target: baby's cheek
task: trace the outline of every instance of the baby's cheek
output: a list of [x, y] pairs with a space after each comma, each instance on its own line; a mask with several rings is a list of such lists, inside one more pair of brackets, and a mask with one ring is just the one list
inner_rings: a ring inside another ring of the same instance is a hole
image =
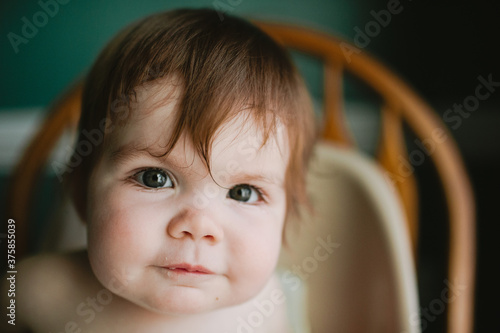
[[89, 225], [89, 241], [88, 246], [89, 256], [94, 272], [103, 285], [108, 286], [111, 281], [118, 280], [121, 284], [125, 283], [136, 275], [139, 267], [148, 263], [148, 256], [151, 252], [150, 246], [153, 242], [148, 242], [146, 233], [148, 229], [143, 226], [141, 215], [144, 219], [144, 214], [112, 205], [108, 203], [107, 209], [100, 210], [96, 210], [94, 217]]
[[[236, 245], [230, 253], [231, 257], [229, 261], [230, 265], [230, 276], [233, 287], [237, 292], [248, 293], [249, 298], [255, 296], [264, 286], [274, 271], [278, 258], [280, 246], [280, 242], [270, 235], [264, 236], [256, 235], [235, 243]], [[246, 236], [250, 235], [247, 232]]]

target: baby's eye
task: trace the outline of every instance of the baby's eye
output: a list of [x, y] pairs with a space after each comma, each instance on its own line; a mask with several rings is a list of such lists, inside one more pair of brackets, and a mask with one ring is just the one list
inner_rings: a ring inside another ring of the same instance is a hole
[[246, 184], [241, 184], [235, 186], [228, 191], [228, 197], [237, 201], [248, 203], [253, 203], [257, 201], [262, 198], [262, 194], [259, 188]]
[[148, 188], [168, 188], [173, 187], [173, 183], [169, 175], [164, 171], [160, 169], [147, 169], [137, 173], [134, 177], [136, 181]]

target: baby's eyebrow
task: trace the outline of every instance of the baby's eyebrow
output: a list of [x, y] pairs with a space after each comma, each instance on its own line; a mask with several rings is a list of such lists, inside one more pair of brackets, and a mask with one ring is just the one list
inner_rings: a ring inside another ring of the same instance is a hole
[[283, 186], [283, 178], [275, 175], [260, 174], [254, 173], [239, 173], [229, 177], [229, 181], [234, 184], [243, 183], [250, 183], [253, 181], [259, 181], [264, 183], [273, 184], [279, 186]]
[[140, 147], [139, 145], [129, 143], [121, 146], [116, 149], [112, 150], [110, 154], [110, 158], [112, 162], [118, 164], [122, 164], [128, 161], [138, 157], [151, 157], [156, 159], [162, 162], [165, 160], [165, 151], [159, 151], [147, 146]]

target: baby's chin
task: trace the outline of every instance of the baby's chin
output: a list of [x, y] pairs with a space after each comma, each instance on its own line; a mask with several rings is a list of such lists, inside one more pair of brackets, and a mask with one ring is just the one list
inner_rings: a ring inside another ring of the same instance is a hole
[[160, 315], [180, 317], [185, 316], [201, 314], [226, 308], [241, 304], [249, 299], [237, 299], [233, 297], [216, 296], [212, 294], [208, 294], [204, 291], [199, 289], [188, 287], [173, 287], [171, 291], [162, 295], [157, 294], [140, 297], [132, 295], [119, 295], [127, 301], [147, 311]]

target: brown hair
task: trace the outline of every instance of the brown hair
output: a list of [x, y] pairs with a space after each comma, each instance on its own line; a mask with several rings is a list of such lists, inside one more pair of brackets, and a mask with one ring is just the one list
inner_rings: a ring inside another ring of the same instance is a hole
[[[166, 155], [174, 147], [181, 134], [186, 132], [210, 172], [210, 150], [216, 130], [242, 110], [249, 110], [254, 121], [262, 127], [264, 135], [264, 144], [270, 135], [274, 135], [278, 122], [284, 124], [288, 134], [290, 153], [285, 179], [285, 189], [287, 197], [287, 216], [298, 213], [297, 209], [300, 204], [308, 204], [305, 182], [305, 174], [315, 136], [313, 114], [309, 96], [303, 82], [285, 50], [259, 29], [245, 20], [225, 15], [222, 21], [216, 11], [205, 9], [182, 9], [153, 15], [131, 25], [116, 36], [104, 49], [94, 64], [85, 82], [79, 131], [78, 142], [86, 139], [86, 134], [99, 129], [106, 135], [106, 127], [127, 120], [130, 103], [135, 97], [135, 88], [146, 82], [169, 76], [181, 77], [182, 85], [182, 95], [179, 100], [173, 134], [166, 148]], [[93, 168], [102, 153], [102, 145], [96, 144], [71, 174], [72, 192], [80, 217], [85, 218], [85, 212], [88, 182]]]

